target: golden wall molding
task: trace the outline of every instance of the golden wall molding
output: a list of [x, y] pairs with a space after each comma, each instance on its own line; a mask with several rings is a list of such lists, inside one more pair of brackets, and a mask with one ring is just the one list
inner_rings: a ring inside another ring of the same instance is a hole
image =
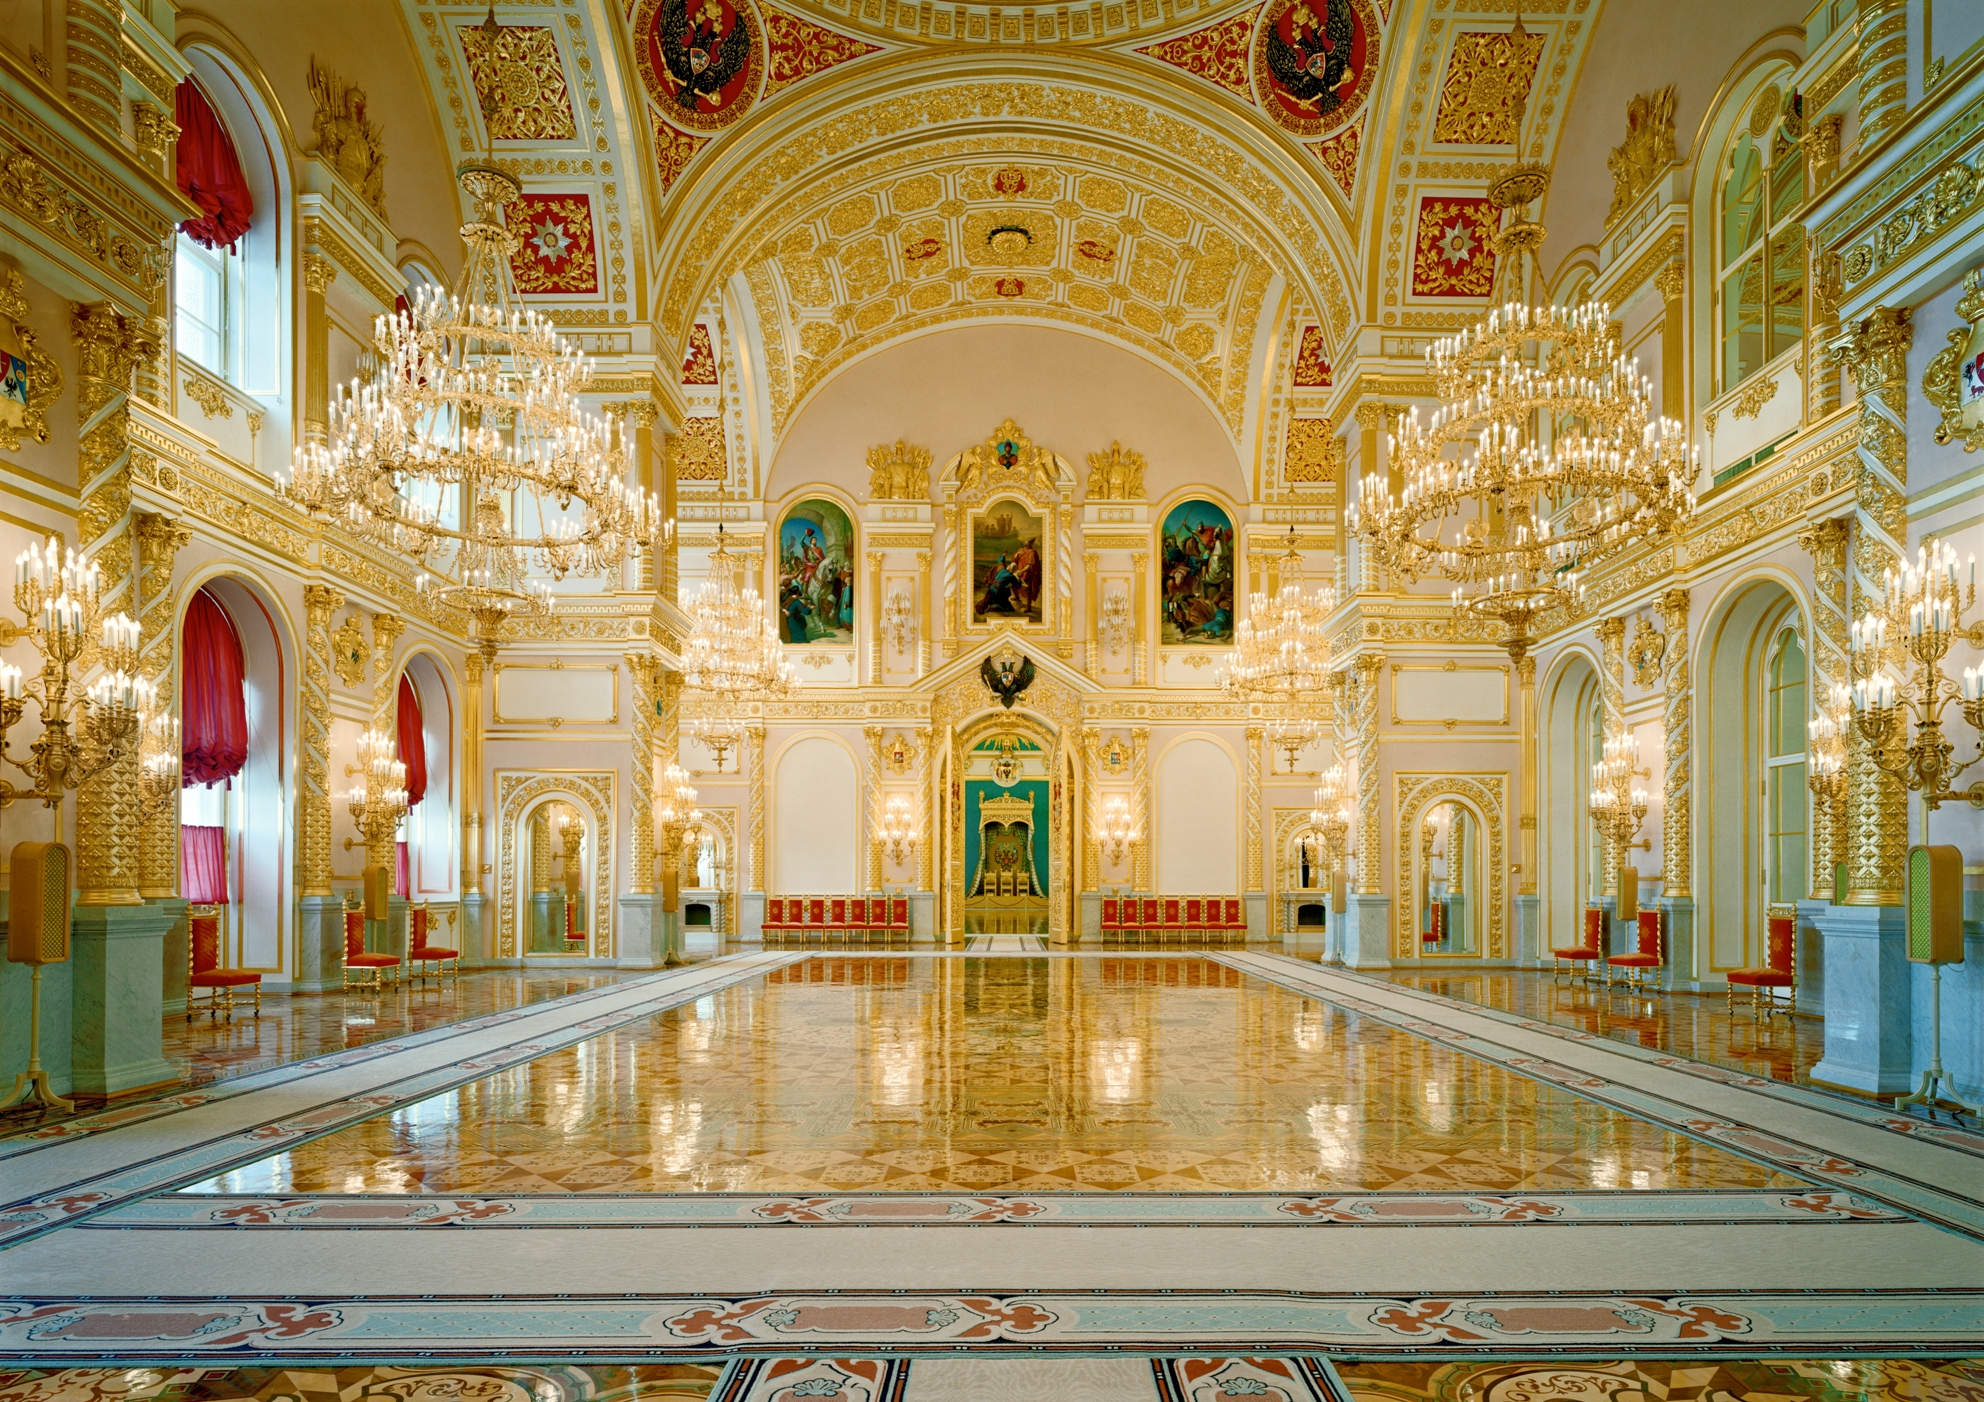
[[1354, 759], [1357, 788], [1357, 892], [1376, 896], [1383, 891], [1381, 842], [1380, 767], [1378, 744], [1378, 695], [1380, 677], [1388, 659], [1382, 652], [1368, 651], [1356, 656], [1354, 689], [1349, 700], [1355, 723]]
[[1243, 824], [1244, 890], [1250, 892], [1263, 891], [1262, 814], [1262, 763], [1265, 732], [1262, 726], [1249, 725], [1244, 732], [1246, 751], [1242, 817]]
[[1393, 959], [1417, 961], [1418, 865], [1414, 859], [1414, 839], [1428, 808], [1457, 798], [1476, 810], [1483, 822], [1485, 847], [1482, 869], [1486, 879], [1486, 933], [1481, 953], [1491, 959], [1507, 958], [1506, 904], [1507, 860], [1504, 829], [1505, 825], [1507, 774], [1498, 773], [1459, 774], [1398, 772], [1394, 774], [1394, 803], [1397, 820], [1393, 892]]
[[518, 882], [518, 830], [526, 809], [537, 799], [552, 794], [576, 800], [589, 811], [593, 842], [592, 909], [589, 957], [608, 960], [615, 956], [615, 940], [611, 918], [614, 898], [613, 859], [616, 839], [613, 826], [616, 814], [615, 775], [612, 771], [578, 770], [497, 770], [495, 774], [499, 856], [497, 864], [497, 955], [503, 958], [523, 958], [517, 935], [517, 918], [522, 894]]
[[305, 584], [306, 642], [304, 650], [299, 732], [300, 778], [297, 788], [297, 825], [296, 840], [300, 894], [306, 897], [329, 897], [332, 893], [332, 817], [329, 772], [330, 681], [334, 646], [329, 626], [331, 617], [346, 604], [343, 593], [319, 583]]
[[1613, 194], [1605, 222], [1610, 226], [1632, 207], [1638, 197], [1678, 160], [1675, 137], [1675, 90], [1671, 84], [1655, 92], [1635, 95], [1627, 105], [1625, 139], [1608, 155], [1607, 166], [1613, 180]]
[[1657, 606], [1668, 631], [1663, 649], [1665, 656], [1665, 686], [1663, 710], [1664, 759], [1662, 825], [1663, 897], [1680, 898], [1692, 896], [1692, 754], [1691, 665], [1688, 636], [1690, 591], [1676, 586], [1660, 593]]
[[654, 823], [654, 778], [656, 763], [656, 722], [662, 707], [658, 683], [659, 664], [651, 654], [631, 651], [624, 656], [634, 689], [631, 717], [630, 792], [630, 855], [629, 890], [637, 895], [653, 892], [657, 856]]
[[[177, 634], [172, 579], [176, 555], [193, 537], [186, 525], [158, 513], [139, 512], [135, 521], [139, 571], [140, 671], [157, 685], [161, 698], [176, 697]], [[174, 896], [179, 892], [180, 823], [177, 802], [169, 802], [159, 811], [145, 812], [139, 839], [139, 894], [147, 899]]]
[[[1814, 709], [1829, 708], [1832, 686], [1850, 684], [1849, 556], [1851, 541], [1850, 518], [1837, 517], [1815, 522], [1799, 533], [1799, 543], [1812, 559], [1813, 578], [1808, 690]], [[1847, 859], [1846, 796], [1842, 789], [1833, 799], [1813, 802], [1814, 831], [1810, 849], [1812, 865], [1810, 891], [1814, 899], [1831, 899], [1834, 892], [1833, 874], [1837, 863]]]
[[1776, 395], [1779, 388], [1779, 381], [1769, 374], [1755, 376], [1742, 386], [1728, 406], [1732, 419], [1756, 419], [1763, 409]]
[[930, 497], [930, 468], [932, 457], [930, 449], [898, 439], [894, 445], [883, 444], [869, 448], [866, 459], [870, 474], [870, 499], [876, 501], [903, 501], [928, 502]]
[[[1949, 122], [1823, 224], [1817, 241], [1823, 249], [1841, 253], [1843, 281], [1848, 290], [1904, 260], [1913, 250], [1967, 216], [1984, 201], [1984, 156], [1970, 146], [1984, 128], [1984, 105], [1953, 105]], [[1863, 127], [1860, 134], [1861, 149], [1870, 149], [1872, 134]]]
[[1929, 361], [1921, 386], [1924, 399], [1939, 411], [1941, 420], [1933, 434], [1938, 446], [1960, 441], [1966, 453], [1984, 448], [1984, 418], [1966, 428], [1963, 419], [1959, 367], [1968, 357], [1969, 347], [1984, 322], [1984, 279], [1975, 267], [1964, 274], [1963, 293], [1954, 310], [1964, 323], [1946, 332], [1947, 346]]
[[1087, 501], [1141, 501], [1145, 498], [1144, 477], [1147, 465], [1142, 454], [1113, 441], [1108, 451], [1092, 452], [1087, 455], [1089, 470], [1086, 494]]

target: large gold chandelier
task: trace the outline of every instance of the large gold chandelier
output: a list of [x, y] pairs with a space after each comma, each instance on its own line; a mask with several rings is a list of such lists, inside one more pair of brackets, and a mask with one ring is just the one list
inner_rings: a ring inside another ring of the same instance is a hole
[[1488, 194], [1508, 217], [1495, 239], [1498, 303], [1474, 327], [1434, 342], [1425, 355], [1441, 406], [1425, 419], [1413, 408], [1390, 441], [1391, 462], [1402, 482], [1396, 495], [1376, 476], [1365, 477], [1349, 523], [1376, 563], [1402, 584], [1435, 574], [1455, 582], [1455, 610], [1502, 622], [1511, 654], [1521, 658], [1542, 613], [1575, 600], [1578, 576], [1596, 562], [1640, 540], [1670, 532], [1693, 512], [1698, 459], [1682, 424], [1654, 412], [1651, 384], [1622, 349], [1609, 306], [1592, 301], [1576, 307], [1530, 304], [1522, 296], [1544, 228], [1527, 217], [1527, 206], [1547, 188], [1548, 168], [1520, 164], [1496, 179]]
[[467, 251], [462, 275], [452, 293], [425, 287], [404, 311], [376, 319], [374, 348], [379, 364], [370, 381], [341, 388], [330, 405], [327, 440], [304, 444], [277, 489], [291, 504], [418, 561], [425, 592], [468, 612], [486, 639], [517, 606], [541, 614], [552, 606], [550, 581], [608, 573], [656, 537], [657, 503], [626, 480], [630, 454], [624, 432], [582, 408], [579, 398], [591, 381], [593, 365], [542, 313], [518, 305], [509, 259], [519, 240], [502, 223], [502, 209], [521, 193], [516, 179], [495, 167], [464, 166], [458, 176], [477, 207], [460, 231]]
[[1259, 590], [1250, 594], [1247, 613], [1235, 626], [1233, 647], [1218, 675], [1218, 685], [1230, 696], [1275, 699], [1297, 702], [1326, 688], [1331, 654], [1324, 626], [1336, 603], [1334, 590], [1324, 585], [1312, 591], [1303, 588], [1301, 559], [1291, 525], [1285, 553], [1280, 557], [1281, 589], [1273, 597]]
[[692, 625], [681, 652], [683, 685], [698, 693], [701, 713], [691, 724], [691, 733], [717, 753], [719, 770], [723, 754], [741, 736], [741, 713], [746, 701], [784, 696], [796, 682], [796, 669], [787, 658], [757, 589], [737, 586], [735, 558], [728, 553], [719, 524], [717, 549], [710, 558], [708, 575], [687, 610]]

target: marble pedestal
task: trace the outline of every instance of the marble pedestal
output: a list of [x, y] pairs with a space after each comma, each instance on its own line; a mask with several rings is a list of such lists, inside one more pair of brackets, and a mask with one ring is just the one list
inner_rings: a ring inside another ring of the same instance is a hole
[[493, 900], [483, 892], [470, 892], [463, 896], [460, 903], [461, 921], [460, 948], [465, 966], [481, 965], [492, 961], [496, 955]]
[[298, 956], [292, 990], [298, 993], [314, 993], [342, 989], [343, 899], [339, 895], [301, 896], [298, 901]]
[[766, 897], [764, 891], [744, 891], [740, 897], [737, 922], [737, 938], [742, 942], [759, 943], [763, 942], [763, 924]]
[[908, 893], [910, 901], [911, 943], [934, 944], [939, 938], [936, 928], [936, 897], [933, 891], [913, 891]]
[[1664, 990], [1692, 990], [1697, 987], [1695, 938], [1696, 930], [1695, 902], [1689, 897], [1660, 897], [1655, 904], [1665, 915], [1666, 930], [1663, 967], [1658, 971], [1658, 986]]
[[1539, 967], [1544, 961], [1545, 952], [1542, 947], [1541, 898], [1535, 893], [1517, 894], [1513, 899], [1515, 916], [1514, 951], [1517, 960], [1523, 967]]
[[182, 1014], [186, 1011], [188, 995], [190, 931], [187, 916], [188, 901], [181, 896], [149, 899], [147, 904], [167, 915], [171, 921], [162, 940], [162, 1010], [165, 1015]]
[[1906, 957], [1905, 911], [1899, 906], [1826, 906], [1813, 913], [1813, 922], [1824, 940], [1825, 990], [1825, 1052], [1810, 1074], [1816, 1081], [1866, 1093], [1913, 1090], [1911, 1070], [1912, 1046], [1911, 969]]
[[1246, 920], [1245, 940], [1250, 943], [1278, 940], [1279, 934], [1272, 921], [1268, 893], [1256, 891], [1243, 893], [1243, 909]]
[[622, 895], [618, 901], [617, 967], [629, 969], [655, 969], [681, 964], [680, 912], [663, 909], [664, 897], [657, 892]]
[[1332, 918], [1341, 922], [1337, 951], [1346, 965], [1353, 968], [1382, 968], [1390, 966], [1390, 898], [1384, 895], [1353, 893], [1346, 897], [1346, 910]]
[[163, 990], [160, 976], [166, 935], [173, 922], [172, 912], [141, 905], [76, 907], [72, 920], [71, 1071], [74, 1094], [107, 1097], [175, 1081], [179, 1072], [162, 1057]]

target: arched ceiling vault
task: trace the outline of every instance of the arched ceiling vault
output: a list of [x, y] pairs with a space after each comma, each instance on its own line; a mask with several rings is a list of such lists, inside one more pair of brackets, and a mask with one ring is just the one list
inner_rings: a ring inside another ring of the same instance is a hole
[[[655, 319], [663, 335], [681, 345], [705, 300], [734, 275], [752, 279], [801, 325], [823, 323], [840, 331], [830, 348], [824, 329], [787, 359], [820, 362], [847, 350], [849, 326], [864, 347], [888, 327], [907, 333], [937, 311], [934, 277], [952, 288], [944, 308], [1005, 304], [1002, 314], [1089, 318], [1090, 327], [1173, 363], [1200, 384], [1207, 355], [1225, 356], [1250, 294], [1257, 301], [1277, 274], [1322, 314], [1332, 339], [1346, 332], [1352, 305], [1348, 232], [1290, 141], [1180, 79], [1154, 79], [1149, 65], [1091, 51], [1078, 54], [906, 54], [828, 74], [782, 102], [741, 122], [709, 162], [672, 188], [657, 218]], [[905, 228], [942, 251], [904, 260]], [[1002, 275], [1029, 284], [1009, 297], [993, 286]], [[995, 245], [993, 234], [1007, 227], [1022, 231]], [[1000, 170], [1020, 172], [1022, 192]], [[1119, 272], [1090, 277], [1112, 261]], [[893, 288], [892, 309], [878, 303]]]

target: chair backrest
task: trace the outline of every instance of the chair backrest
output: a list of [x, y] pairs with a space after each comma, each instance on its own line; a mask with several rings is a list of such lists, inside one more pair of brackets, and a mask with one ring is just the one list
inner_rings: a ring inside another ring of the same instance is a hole
[[1189, 926], [1196, 926], [1203, 923], [1203, 915], [1204, 903], [1202, 898], [1187, 898], [1184, 904], [1184, 923]]
[[220, 923], [218, 912], [208, 911], [189, 915], [189, 973], [194, 974], [210, 972], [220, 968]]
[[1638, 913], [1638, 953], [1658, 958], [1662, 955], [1661, 946], [1660, 911], [1643, 909]]
[[852, 923], [858, 926], [864, 926], [881, 920], [885, 913], [885, 901], [881, 898], [856, 897], [850, 902], [850, 918]]
[[430, 919], [430, 911], [424, 902], [409, 909], [409, 948], [416, 949], [426, 947], [428, 942], [428, 930]]
[[1771, 916], [1767, 922], [1767, 946], [1766, 961], [1767, 967], [1780, 972], [1793, 972], [1795, 965], [1795, 918], [1790, 916]]
[[907, 929], [910, 923], [909, 914], [910, 903], [907, 897], [896, 897], [891, 899], [890, 910], [890, 924], [898, 928]]
[[783, 898], [767, 898], [764, 924], [777, 926], [784, 923], [784, 914], [785, 902]]
[[1242, 901], [1238, 898], [1225, 898], [1225, 923], [1231, 926], [1241, 926], [1244, 922], [1242, 912]]
[[1585, 911], [1585, 935], [1584, 946], [1590, 948], [1598, 948], [1602, 943], [1604, 911], [1597, 907], [1587, 907]]
[[1172, 897], [1163, 899], [1163, 923], [1168, 926], [1174, 926], [1180, 924], [1180, 902], [1178, 898]]
[[1113, 926], [1117, 924], [1119, 903], [1117, 898], [1105, 897], [1102, 901], [1101, 923], [1105, 926]]
[[1142, 903], [1142, 924], [1146, 926], [1154, 926], [1159, 923], [1160, 915], [1160, 901], [1156, 898], [1143, 898]]
[[364, 954], [364, 912], [360, 909], [347, 909], [344, 913], [345, 954], [347, 958]]
[[826, 898], [810, 898], [808, 904], [807, 924], [819, 926], [826, 924]]
[[848, 902], [846, 897], [831, 898], [830, 905], [830, 917], [828, 923], [837, 926], [847, 924]]

